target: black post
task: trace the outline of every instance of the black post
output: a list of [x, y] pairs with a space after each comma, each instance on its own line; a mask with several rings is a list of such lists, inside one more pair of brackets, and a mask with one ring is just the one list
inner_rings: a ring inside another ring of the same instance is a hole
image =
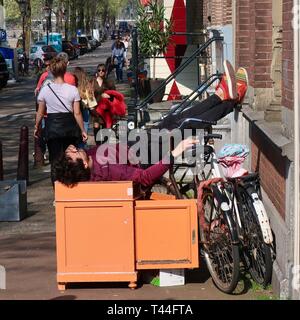
[[17, 176], [17, 180], [26, 180], [28, 185], [29, 181], [29, 168], [28, 164], [29, 160], [29, 146], [28, 131], [28, 127], [26, 126], [22, 126], [20, 133], [20, 141], [19, 150], [18, 161]]
[[[34, 138], [34, 167], [40, 167], [44, 166], [44, 154], [43, 154], [39, 138]], [[42, 133], [42, 131], [41, 124], [38, 129], [38, 136], [41, 137]]]
[[24, 56], [26, 52], [25, 43], [25, 13], [22, 13], [22, 39], [23, 51]]
[[47, 18], [46, 21], [46, 25], [47, 39], [47, 47], [49, 44], [49, 18]]
[[132, 31], [132, 60], [134, 72], [135, 93], [135, 106], [137, 106], [137, 102], [139, 98], [139, 86], [138, 75], [139, 67], [138, 48], [138, 34], [137, 29], [135, 26]]
[[2, 143], [0, 140], [0, 181], [2, 181], [4, 176], [3, 167], [3, 158], [2, 147]]

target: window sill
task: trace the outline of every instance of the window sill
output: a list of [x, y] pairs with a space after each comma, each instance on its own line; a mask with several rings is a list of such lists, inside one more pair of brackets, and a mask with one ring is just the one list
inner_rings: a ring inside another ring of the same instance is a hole
[[259, 129], [271, 142], [274, 145], [281, 150], [281, 155], [287, 157], [290, 161], [294, 161], [294, 151], [293, 142], [282, 135], [282, 130], [281, 123], [275, 122], [266, 122], [264, 119], [264, 112], [262, 111], [256, 112], [258, 111], [253, 111], [250, 107], [244, 106], [241, 112], [243, 113], [244, 118], [248, 120], [251, 124]]

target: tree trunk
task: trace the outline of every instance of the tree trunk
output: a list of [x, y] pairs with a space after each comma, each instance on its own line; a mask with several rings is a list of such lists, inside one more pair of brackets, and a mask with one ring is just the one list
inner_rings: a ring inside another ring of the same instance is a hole
[[106, 24], [108, 21], [108, 3], [106, 0], [104, 4], [103, 3], [103, 7], [102, 20], [103, 26], [105, 29]]
[[85, 28], [84, 23], [84, 6], [80, 0], [80, 5], [78, 2], [77, 7], [78, 19], [77, 30], [80, 29], [81, 29], [83, 33]]
[[51, 11], [50, 9], [50, 13], [48, 23], [48, 28], [49, 32], [52, 32], [52, 20], [51, 18], [52, 14], [53, 0], [46, 0], [46, 3], [49, 8], [50, 6]]
[[89, 34], [91, 29], [91, 20], [90, 13], [91, 7], [91, 3], [90, 1], [86, 1], [85, 12], [85, 29], [87, 34]]
[[71, 37], [72, 37], [76, 35], [76, 17], [77, 19], [76, 12], [76, 0], [70, 0], [70, 29]]
[[29, 57], [31, 41], [31, 4], [30, 0], [29, 0], [27, 6], [26, 14], [24, 20], [24, 24], [25, 42], [25, 50], [27, 58]]
[[62, 0], [59, 0], [58, 3], [56, 14], [56, 30], [58, 33], [62, 33], [63, 26], [62, 25], [62, 18], [63, 14], [62, 7], [63, 3], [62, 5]]
[[65, 39], [68, 40], [69, 38], [69, 24], [70, 8], [70, 2], [69, 0], [65, 0]]

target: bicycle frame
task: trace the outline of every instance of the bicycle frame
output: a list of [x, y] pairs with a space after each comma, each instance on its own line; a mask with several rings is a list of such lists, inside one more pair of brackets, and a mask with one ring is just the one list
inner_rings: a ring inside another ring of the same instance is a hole
[[254, 177], [246, 182], [243, 182], [242, 179], [234, 179], [232, 182], [235, 192], [233, 193], [238, 195], [238, 200], [235, 196], [235, 203], [240, 200], [240, 192], [239, 188], [243, 188], [243, 189], [251, 201], [256, 212], [259, 224], [262, 231], [264, 242], [269, 245], [273, 243], [273, 237], [272, 232], [267, 214], [261, 198], [258, 193], [259, 182], [257, 177], [253, 176]]

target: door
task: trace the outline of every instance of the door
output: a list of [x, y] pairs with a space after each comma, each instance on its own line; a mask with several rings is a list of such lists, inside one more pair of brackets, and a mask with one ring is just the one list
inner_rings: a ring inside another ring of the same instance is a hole
[[141, 269], [186, 268], [195, 268], [199, 266], [198, 255], [198, 235], [197, 212], [196, 200], [152, 200], [144, 201], [136, 201], [135, 208], [135, 238], [136, 260], [136, 268]]
[[73, 202], [57, 202], [56, 207], [56, 215], [58, 274], [63, 273], [74, 273], [78, 274], [89, 273], [134, 273], [134, 246], [133, 223], [133, 205], [131, 201], [95, 202]]

